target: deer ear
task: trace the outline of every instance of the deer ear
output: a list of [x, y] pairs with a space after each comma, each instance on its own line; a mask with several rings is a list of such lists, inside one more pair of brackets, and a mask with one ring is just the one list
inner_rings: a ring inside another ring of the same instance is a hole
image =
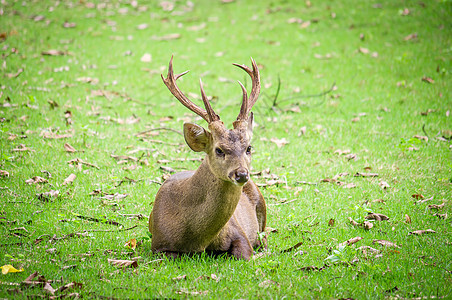
[[196, 152], [206, 151], [210, 142], [211, 136], [209, 132], [202, 127], [196, 124], [190, 123], [184, 123], [184, 137], [186, 142], [191, 149]]

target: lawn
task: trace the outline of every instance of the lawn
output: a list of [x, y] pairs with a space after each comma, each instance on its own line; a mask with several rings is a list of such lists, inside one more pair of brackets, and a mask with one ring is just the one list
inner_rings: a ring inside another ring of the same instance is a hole
[[[452, 298], [452, 128], [451, 115], [452, 2], [448, 0], [416, 1], [293, 1], [283, 0], [243, 1], [5, 1], [0, 2], [1, 87], [0, 92], [0, 261], [0, 298], [129, 298], [315, 299]], [[260, 70], [262, 89], [254, 111], [252, 179], [259, 184], [267, 204], [268, 252], [259, 253], [249, 262], [225, 256], [213, 257], [204, 253], [174, 260], [153, 253], [146, 223], [159, 187], [172, 172], [197, 169], [204, 155], [190, 151], [181, 132], [184, 121], [206, 126], [205, 122], [180, 104], [163, 84], [160, 74], [165, 74], [172, 54], [175, 73], [191, 70], [177, 84], [195, 102], [200, 104], [199, 77], [215, 111], [230, 128], [238, 113], [242, 95], [237, 79], [251, 90], [249, 77], [231, 63], [251, 65], [250, 57], [255, 59]]]

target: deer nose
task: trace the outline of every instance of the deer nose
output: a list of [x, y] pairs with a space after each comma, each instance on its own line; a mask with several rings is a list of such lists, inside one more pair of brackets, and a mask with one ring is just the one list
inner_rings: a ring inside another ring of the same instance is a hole
[[249, 179], [249, 175], [248, 171], [244, 170], [237, 170], [236, 172], [235, 170], [235, 174], [234, 178], [237, 183], [242, 184], [246, 183]]

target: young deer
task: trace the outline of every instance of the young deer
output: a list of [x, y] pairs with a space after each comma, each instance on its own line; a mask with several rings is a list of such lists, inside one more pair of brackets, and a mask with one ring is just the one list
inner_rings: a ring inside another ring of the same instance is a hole
[[184, 123], [184, 137], [189, 147], [196, 152], [206, 152], [206, 157], [196, 171], [185, 171], [173, 175], [159, 188], [149, 220], [149, 229], [152, 234], [152, 251], [165, 253], [166, 255], [176, 257], [183, 253], [193, 253], [205, 251], [226, 252], [237, 258], [248, 260], [253, 256], [253, 247], [266, 247], [266, 241], [259, 238], [259, 233], [264, 231], [266, 224], [266, 207], [264, 199], [256, 185], [250, 178], [251, 145], [253, 114], [249, 112], [257, 99], [260, 91], [259, 71], [254, 60], [252, 59], [253, 70], [244, 65], [234, 64], [247, 72], [252, 80], [252, 88], [249, 99], [245, 88], [239, 81], [243, 94], [242, 104], [237, 120], [233, 122], [233, 129], [228, 130], [212, 108], [206, 96], [200, 80], [201, 93], [205, 110], [191, 102], [180, 90], [175, 81], [189, 71], [174, 76], [171, 57], [167, 77], [162, 79], [172, 94], [186, 107], [207, 121], [209, 131], [198, 125], [191, 123]]

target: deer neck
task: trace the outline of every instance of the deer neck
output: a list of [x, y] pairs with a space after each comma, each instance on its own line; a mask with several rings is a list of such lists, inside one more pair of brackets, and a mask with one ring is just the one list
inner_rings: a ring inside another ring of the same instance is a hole
[[208, 164], [208, 158], [206, 157], [200, 166], [190, 179], [191, 183], [191, 197], [186, 197], [195, 203], [191, 203], [191, 207], [196, 207], [203, 219], [202, 223], [210, 230], [217, 231], [223, 227], [231, 217], [235, 210], [242, 193], [242, 187], [235, 185], [229, 181], [225, 181], [216, 177], [211, 170]]

